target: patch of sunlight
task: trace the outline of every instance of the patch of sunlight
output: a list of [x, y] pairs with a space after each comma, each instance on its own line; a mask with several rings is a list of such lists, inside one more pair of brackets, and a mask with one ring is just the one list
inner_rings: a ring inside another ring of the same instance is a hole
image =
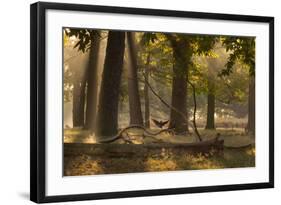
[[217, 161], [212, 158], [209, 158], [209, 156], [201, 154], [197, 154], [199, 155], [188, 155], [186, 156], [186, 160], [188, 161], [190, 165], [190, 169], [215, 169], [224, 168], [224, 166]]
[[246, 154], [250, 156], [255, 156], [256, 154], [255, 148], [253, 147], [250, 148], [246, 150]]
[[70, 163], [65, 167], [65, 171], [64, 171], [66, 176], [88, 175], [91, 175], [104, 173], [104, 171], [103, 169], [98, 162], [98, 161], [90, 159], [92, 158], [86, 155], [81, 155], [83, 156], [74, 157], [76, 158], [72, 159]]
[[84, 135], [89, 134], [89, 131], [88, 130], [84, 130], [81, 128], [72, 128], [68, 129], [64, 129], [64, 134], [67, 135]]
[[170, 171], [177, 170], [177, 163], [170, 159], [161, 159], [148, 158], [146, 162], [145, 163], [145, 170], [148, 171]]
[[64, 143], [96, 143], [95, 137], [91, 135], [89, 130], [84, 130], [80, 128], [73, 128], [71, 129], [64, 129]]
[[86, 137], [82, 140], [82, 143], [96, 143], [96, 138], [91, 135], [90, 135]]

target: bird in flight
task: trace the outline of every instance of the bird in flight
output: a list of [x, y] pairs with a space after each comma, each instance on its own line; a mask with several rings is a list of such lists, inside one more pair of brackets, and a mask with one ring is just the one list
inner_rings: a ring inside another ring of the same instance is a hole
[[159, 121], [155, 119], [152, 119], [152, 120], [156, 126], [162, 129], [169, 121], [170, 120], [163, 121], [161, 120]]

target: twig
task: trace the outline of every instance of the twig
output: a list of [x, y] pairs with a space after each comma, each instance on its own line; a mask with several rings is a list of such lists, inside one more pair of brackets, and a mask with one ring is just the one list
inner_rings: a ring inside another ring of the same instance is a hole
[[195, 86], [191, 83], [189, 79], [187, 77], [187, 82], [191, 85], [193, 92], [194, 109], [193, 114], [193, 120], [194, 130], [196, 134], [200, 141], [202, 141], [202, 138], [199, 132], [198, 131], [196, 123], [196, 118], [197, 104], [196, 99]]

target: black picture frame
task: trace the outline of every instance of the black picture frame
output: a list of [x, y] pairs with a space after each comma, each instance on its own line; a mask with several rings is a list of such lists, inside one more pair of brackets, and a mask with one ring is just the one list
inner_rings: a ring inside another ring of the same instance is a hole
[[[91, 200], [117, 198], [161, 195], [180, 194], [204, 192], [239, 190], [251, 189], [270, 188], [274, 188], [274, 18], [261, 16], [235, 15], [211, 13], [148, 9], [140, 8], [135, 8], [115, 7], [91, 5], [56, 3], [39, 2], [31, 5], [30, 10], [30, 62], [31, 66], [30, 71], [30, 199], [35, 202], [39, 203], [84, 200]], [[45, 38], [46, 34], [45, 29], [46, 9], [76, 11], [114, 13], [159, 16], [202, 19], [227, 20], [254, 22], [261, 22], [269, 24], [269, 106], [269, 171], [269, 181], [261, 183], [237, 184], [233, 184], [216, 186], [210, 186], [186, 188], [178, 188], [130, 191], [98, 193], [51, 196], [46, 196], [45, 187], [46, 183], [45, 179], [46, 173], [45, 156], [45, 138], [46, 131], [45, 124], [46, 110], [45, 75], [46, 71], [45, 64]]]

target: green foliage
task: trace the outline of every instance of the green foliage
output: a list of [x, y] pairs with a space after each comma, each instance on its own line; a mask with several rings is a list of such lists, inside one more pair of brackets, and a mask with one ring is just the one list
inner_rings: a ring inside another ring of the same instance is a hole
[[[203, 96], [210, 92], [208, 84], [209, 83], [213, 84], [213, 92], [218, 100], [225, 105], [236, 103], [245, 105], [248, 92], [248, 66], [244, 63], [248, 61], [241, 56], [240, 59], [245, 59], [244, 62], [237, 60], [238, 52], [241, 47], [234, 44], [229, 46], [230, 40], [234, 41], [230, 36], [228, 40], [226, 37], [216, 36], [176, 34], [164, 33], [142, 33], [139, 37], [139, 42], [143, 45], [138, 57], [142, 70], [145, 65], [147, 54], [151, 53], [150, 71], [150, 75], [153, 80], [164, 85], [167, 89], [171, 91], [173, 72], [174, 59], [173, 54], [173, 45], [180, 45], [186, 59], [191, 59], [188, 62], [188, 74], [189, 80], [196, 86], [196, 94], [200, 100], [198, 103], [202, 110], [205, 107], [206, 103]], [[233, 49], [237, 49], [236, 55], [229, 55], [233, 53]], [[237, 41], [243, 45], [249, 42]], [[192, 92], [190, 86], [188, 86], [188, 93]], [[244, 54], [245, 50], [241, 50], [240, 55]], [[187, 100], [192, 103], [192, 98]], [[220, 78], [216, 77], [221, 74]], [[229, 45], [227, 49], [225, 45]], [[184, 70], [181, 74], [185, 74]]]
[[[193, 84], [194, 84], [196, 88], [196, 92], [198, 95], [207, 93], [208, 91], [208, 85], [207, 87], [208, 82], [208, 78], [206, 74], [208, 69], [206, 65], [198, 63], [194, 58], [190, 66], [189, 73], [189, 78], [192, 83]], [[189, 89], [190, 91], [191, 93], [191, 89]]]
[[[192, 59], [192, 63], [189, 72], [189, 78], [191, 82], [195, 85], [198, 102], [199, 111], [200, 115], [205, 115], [206, 111], [206, 97], [208, 93], [214, 93], [216, 100], [216, 114], [222, 114], [219, 116], [229, 115], [231, 116], [244, 117], [247, 109], [248, 84], [249, 80], [249, 75], [247, 67], [248, 66], [241, 62], [237, 62], [232, 66], [232, 75], [225, 75], [218, 77], [221, 71], [225, 69], [225, 65], [228, 61], [229, 55], [226, 51], [218, 36], [218, 40], [211, 50], [209, 51], [209, 55], [194, 55]], [[192, 92], [191, 88], [188, 89], [189, 93]], [[188, 101], [192, 102], [190, 95]], [[225, 112], [221, 112], [222, 109]]]
[[233, 71], [233, 67], [238, 60], [248, 66], [250, 76], [255, 74], [255, 38], [253, 37], [222, 37], [222, 42], [225, 47], [227, 52], [230, 52], [229, 56], [228, 61], [225, 66], [225, 69], [221, 71], [220, 76], [230, 75]]
[[192, 55], [196, 55], [211, 56], [212, 54], [212, 50], [215, 45], [215, 43], [218, 41], [218, 37], [214, 36], [198, 35], [191, 38], [192, 42], [193, 53], [195, 53]]
[[[171, 79], [173, 62], [172, 58], [172, 49], [169, 44], [169, 43], [165, 37], [166, 36], [161, 33], [143, 33], [139, 38], [139, 43], [141, 46], [140, 52], [138, 54], [138, 63], [140, 66], [140, 72], [144, 72], [146, 68], [146, 66], [149, 66], [149, 70], [150, 76], [165, 85], [171, 85]], [[148, 53], [150, 56], [149, 65], [147, 65], [147, 59]]]
[[238, 103], [245, 104], [245, 102], [247, 102], [248, 91], [249, 75], [247, 69], [245, 69], [245, 65], [241, 64], [237, 64], [233, 66], [231, 75], [223, 76], [219, 78], [221, 82], [219, 87], [218, 85], [217, 89], [217, 93], [218, 99], [219, 100], [224, 103], [229, 104], [234, 103]]
[[74, 36], [78, 39], [75, 45], [74, 44], [74, 48], [78, 48], [78, 50], [83, 52], [84, 53], [88, 51], [90, 47], [92, 42], [94, 41], [96, 35], [100, 37], [99, 31], [95, 30], [84, 29], [80, 29], [68, 28], [70, 29], [65, 29], [65, 34], [70, 37], [73, 36]]
[[150, 43], [153, 43], [151, 44], [155, 43], [155, 42], [157, 39], [156, 33], [152, 32], [145, 32], [142, 37], [140, 43], [140, 44], [145, 46], [149, 46]]

